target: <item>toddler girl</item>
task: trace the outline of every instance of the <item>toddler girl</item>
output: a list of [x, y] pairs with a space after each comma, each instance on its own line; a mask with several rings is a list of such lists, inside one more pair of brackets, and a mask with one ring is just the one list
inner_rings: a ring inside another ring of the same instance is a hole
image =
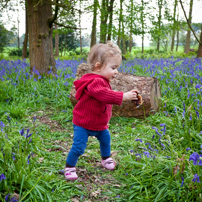
[[122, 61], [122, 57], [120, 49], [116, 46], [109, 42], [108, 44], [98, 44], [93, 46], [90, 51], [88, 57], [88, 63], [92, 69], [93, 73], [89, 73], [83, 76], [78, 80], [74, 82], [76, 90], [76, 94], [75, 96], [78, 102], [74, 108], [73, 113], [73, 125], [74, 133], [73, 144], [66, 161], [65, 174], [65, 178], [69, 180], [74, 180], [78, 178], [75, 167], [79, 156], [83, 154], [86, 147], [89, 136], [95, 136], [98, 140], [100, 144], [101, 162], [102, 166], [110, 170], [115, 170], [115, 163], [111, 157], [110, 158], [111, 153], [110, 136], [108, 123], [111, 117], [113, 104], [117, 105], [121, 105], [123, 100], [137, 100], [137, 91], [133, 90], [125, 93], [124, 92], [114, 91], [111, 89], [110, 80], [115, 78]]

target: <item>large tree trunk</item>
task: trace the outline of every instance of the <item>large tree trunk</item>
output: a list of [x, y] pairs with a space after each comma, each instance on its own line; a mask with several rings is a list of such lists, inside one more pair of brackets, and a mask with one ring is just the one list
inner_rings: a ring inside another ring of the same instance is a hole
[[174, 48], [175, 35], [176, 25], [176, 21], [175, 17], [176, 19], [176, 14], [177, 0], [175, 0], [174, 7], [173, 22], [173, 30], [171, 31], [173, 31], [172, 35], [171, 50], [172, 52]]
[[27, 49], [28, 35], [28, 19], [27, 4], [25, 0], [25, 36], [23, 44], [22, 59], [27, 58]]
[[58, 30], [58, 26], [59, 25], [55, 24], [55, 56], [59, 57], [59, 37]]
[[[143, 104], [138, 106], [133, 102], [129, 101], [123, 101], [122, 106], [113, 105], [113, 109], [112, 114], [113, 116], [130, 117], [143, 118], [155, 113], [159, 108], [159, 98], [161, 95], [160, 86], [158, 81], [155, 77], [136, 76], [132, 74], [120, 73], [118, 73], [117, 77], [111, 81], [111, 85], [113, 90], [127, 92], [135, 88], [136, 89], [138, 90], [140, 95], [142, 96], [142, 100]], [[76, 77], [75, 80], [77, 80], [81, 78], [81, 76], [87, 73], [92, 73], [89, 66], [84, 63], [78, 66]], [[73, 85], [70, 93], [70, 97], [71, 103], [72, 103], [74, 107], [78, 101], [75, 98], [75, 92], [76, 94], [75, 86]]]
[[52, 73], [56, 73], [55, 61], [53, 52], [52, 35], [53, 30], [52, 29], [52, 25], [50, 25], [49, 21], [52, 17], [52, 8], [50, 2], [46, 0], [27, 0], [28, 12], [29, 35], [29, 40], [30, 62], [30, 70], [31, 74], [33, 71], [33, 67], [41, 74], [43, 74], [48, 75], [48, 71], [52, 69]]
[[97, 19], [97, 12], [98, 4], [99, 4], [98, 0], [94, 0], [94, 4], [93, 17], [92, 29], [91, 36], [91, 42], [90, 47], [91, 47], [96, 44], [96, 33]]
[[[202, 47], [200, 43], [199, 42], [199, 47], [197, 55], [197, 59], [198, 58], [202, 57]], [[201, 28], [200, 41], [202, 44], [202, 28]]]
[[110, 0], [110, 3], [108, 8], [109, 18], [108, 33], [108, 35], [107, 40], [111, 40], [112, 30], [113, 15], [113, 5], [115, 0]]
[[[184, 53], [188, 54], [187, 53], [189, 52], [190, 48], [190, 40], [191, 30], [189, 29], [187, 30], [186, 43]], [[188, 20], [189, 22], [189, 24], [191, 24], [192, 12], [193, 4], [193, 0], [190, 0], [189, 16]]]

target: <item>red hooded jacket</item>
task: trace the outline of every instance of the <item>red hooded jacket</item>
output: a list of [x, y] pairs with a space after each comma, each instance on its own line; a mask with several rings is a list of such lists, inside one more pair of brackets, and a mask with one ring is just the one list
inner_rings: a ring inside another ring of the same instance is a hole
[[78, 80], [74, 82], [75, 87], [76, 89], [76, 93], [75, 98], [79, 101], [74, 108], [73, 113], [73, 123], [78, 126], [82, 127], [86, 129], [98, 131], [108, 129], [108, 123], [111, 117], [113, 104], [120, 105], [122, 104], [123, 96], [123, 92], [115, 91], [112, 90], [108, 79], [100, 75], [90, 73], [83, 76]]

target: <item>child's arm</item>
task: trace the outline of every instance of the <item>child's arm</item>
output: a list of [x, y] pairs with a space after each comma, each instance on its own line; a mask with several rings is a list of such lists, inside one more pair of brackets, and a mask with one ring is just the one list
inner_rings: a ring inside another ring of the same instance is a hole
[[123, 100], [137, 100], [137, 91], [133, 90], [126, 93], [124, 93], [120, 91], [114, 91], [110, 89], [102, 79], [96, 79], [90, 84], [89, 84], [87, 88], [88, 90], [89, 95], [93, 97], [101, 102], [108, 104], [114, 104], [121, 105]]
[[132, 100], [138, 100], [137, 96], [138, 92], [138, 91], [134, 89], [130, 91], [123, 94], [123, 101]]

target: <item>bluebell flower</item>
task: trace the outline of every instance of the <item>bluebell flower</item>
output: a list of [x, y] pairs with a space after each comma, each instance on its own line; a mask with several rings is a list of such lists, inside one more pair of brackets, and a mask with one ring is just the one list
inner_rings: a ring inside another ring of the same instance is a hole
[[192, 118], [192, 117], [191, 114], [189, 119], [191, 122]]
[[21, 131], [20, 129], [20, 132], [19, 132], [22, 137], [24, 134], [24, 127]]
[[31, 143], [32, 139], [31, 137], [28, 143], [29, 145]]
[[16, 159], [15, 157], [15, 153], [11, 153], [14, 154], [12, 156], [12, 158], [15, 162]]
[[200, 183], [200, 182], [198, 174], [195, 174], [193, 179], [191, 180], [194, 182], [198, 181], [196, 182]]
[[193, 161], [193, 165], [197, 165], [197, 162], [200, 156], [199, 155], [197, 152], [194, 152], [194, 153], [190, 155], [189, 161], [193, 160], [191, 161]]
[[142, 139], [135, 139], [135, 141], [139, 141], [142, 142]]
[[151, 143], [145, 143], [145, 145], [150, 145], [147, 147], [151, 150], [153, 150], [150, 144]]
[[5, 196], [5, 200], [6, 202], [10, 201], [10, 197], [9, 199], [10, 194], [8, 194]]
[[184, 177], [181, 177], [182, 181], [181, 186], [182, 187], [184, 183]]
[[145, 155], [146, 156], [149, 158], [150, 157], [150, 153], [146, 151], [147, 152], [143, 152]]
[[140, 156], [141, 159], [141, 154], [135, 154], [135, 156]]
[[192, 149], [189, 147], [185, 149], [187, 150], [185, 151], [188, 151]]
[[0, 121], [0, 127], [3, 127], [1, 128], [5, 127], [5, 123], [4, 125], [3, 121]]
[[134, 151], [135, 150], [130, 150], [130, 153], [133, 153]]
[[4, 174], [2, 173], [0, 176], [0, 183], [2, 180], [6, 180], [6, 178]]

